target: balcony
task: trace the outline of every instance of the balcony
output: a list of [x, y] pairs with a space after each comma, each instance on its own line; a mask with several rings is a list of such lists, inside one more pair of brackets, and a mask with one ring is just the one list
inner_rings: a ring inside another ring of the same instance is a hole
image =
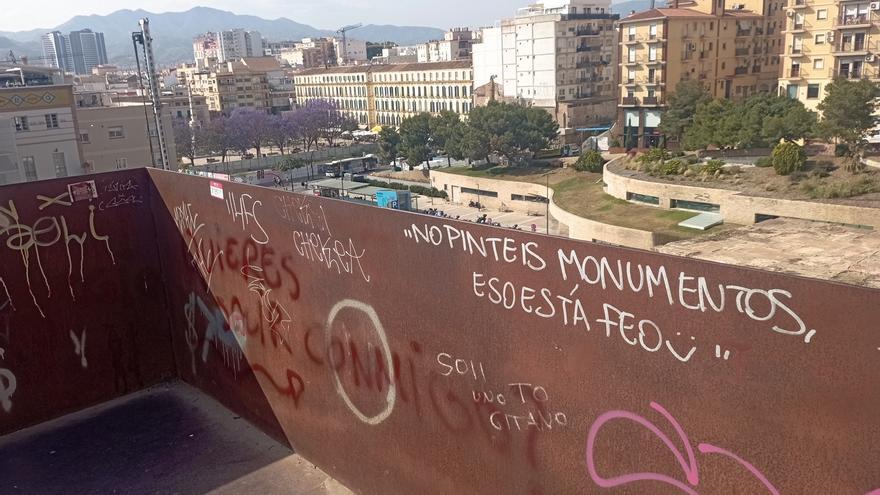
[[867, 28], [872, 26], [871, 14], [864, 14], [862, 15], [840, 17], [835, 20], [835, 27], [838, 29], [846, 29]]
[[636, 97], [623, 97], [621, 101], [621, 106], [637, 106], [639, 103], [639, 99]]
[[863, 40], [846, 43], [841, 39], [835, 46], [832, 53], [835, 56], [867, 56], [871, 51], [876, 52], [878, 47], [877, 43], [868, 43]]
[[579, 53], [592, 51], [597, 50], [601, 47], [595, 47], [588, 45], [584, 44], [582, 44], [578, 46], [577, 47], [575, 51]]
[[740, 29], [738, 28], [736, 32], [736, 36], [739, 37], [751, 37], [753, 32], [752, 29]]
[[739, 57], [744, 56], [748, 56], [750, 52], [750, 49], [746, 47], [747, 48], [736, 48], [735, 51], [735, 56]]
[[599, 36], [604, 33], [601, 31], [586, 27], [578, 27], [575, 32], [576, 36]]
[[648, 96], [643, 98], [642, 102], [644, 106], [655, 106], [659, 105], [659, 101], [657, 97], [655, 96]]
[[749, 72], [749, 68], [747, 67], [736, 67], [734, 71], [735, 76], [736, 75], [741, 75], [748, 74]]
[[587, 60], [585, 61], [580, 61], [576, 63], [575, 67], [579, 69], [586, 68], [588, 68], [595, 64], [594, 62]]
[[801, 71], [799, 67], [800, 66], [796, 67], [792, 67], [785, 71], [783, 79], [800, 79], [801, 77]]
[[623, 62], [624, 65], [634, 65], [641, 64], [646, 62], [646, 57], [642, 56], [637, 56], [635, 57], [630, 59], [630, 58]]
[[795, 9], [802, 9], [806, 7], [806, 0], [791, 0], [788, 5], [788, 8]]
[[787, 26], [785, 32], [788, 33], [803, 33], [807, 29], [811, 27], [810, 23], [802, 22], [798, 22], [792, 21], [785, 26]]
[[851, 69], [846, 71], [841, 70], [833, 71], [832, 73], [832, 77], [852, 80], [869, 79], [873, 79], [877, 77], [877, 74], [869, 71], [863, 67], [856, 70]]

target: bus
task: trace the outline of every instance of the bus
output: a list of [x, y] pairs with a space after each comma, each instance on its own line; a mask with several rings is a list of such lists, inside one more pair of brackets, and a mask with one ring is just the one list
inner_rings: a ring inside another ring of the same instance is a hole
[[339, 177], [346, 173], [368, 172], [375, 169], [378, 164], [378, 160], [372, 153], [361, 157], [357, 157], [339, 160], [327, 163], [322, 166], [325, 176], [333, 178]]

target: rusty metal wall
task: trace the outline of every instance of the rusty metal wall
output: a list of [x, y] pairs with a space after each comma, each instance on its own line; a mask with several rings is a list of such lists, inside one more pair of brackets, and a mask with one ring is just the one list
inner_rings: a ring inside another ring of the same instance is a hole
[[129, 171], [0, 187], [0, 434], [5, 433], [134, 391], [175, 375], [169, 329], [151, 212], [150, 179], [145, 170]]
[[880, 292], [873, 290], [494, 228], [151, 170], [157, 229], [162, 249], [177, 366], [181, 376], [288, 441], [302, 454], [362, 494], [456, 493], [555, 494], [570, 493], [731, 493], [864, 494], [880, 486], [880, 376], [874, 366], [880, 356]]

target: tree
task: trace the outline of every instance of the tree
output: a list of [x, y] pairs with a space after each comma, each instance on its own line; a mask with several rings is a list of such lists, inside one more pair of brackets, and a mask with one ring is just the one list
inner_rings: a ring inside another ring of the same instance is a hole
[[391, 127], [383, 127], [379, 133], [379, 136], [378, 140], [380, 157], [389, 162], [390, 163], [395, 163], [399, 155], [399, 148], [401, 141], [401, 137], [398, 131]]
[[548, 146], [550, 142], [557, 137], [558, 126], [547, 111], [515, 103], [505, 103], [494, 101], [485, 106], [474, 108], [469, 115], [469, 121], [470, 127], [485, 136], [490, 150], [509, 159], [514, 158], [516, 154], [524, 152], [534, 153]]
[[234, 110], [230, 116], [230, 131], [235, 133], [236, 149], [242, 151], [242, 154], [247, 153], [251, 148], [255, 149], [257, 158], [261, 156], [261, 149], [267, 142], [272, 122], [269, 115], [265, 111], [252, 107], [241, 107]]
[[806, 154], [803, 148], [795, 143], [789, 142], [784, 142], [777, 145], [774, 149], [771, 156], [772, 165], [778, 175], [788, 175], [796, 171], [802, 170], [806, 160]]
[[430, 129], [432, 141], [432, 145], [435, 150], [444, 152], [447, 156], [447, 164], [451, 165], [452, 154], [461, 155], [459, 148], [462, 135], [460, 131], [463, 124], [459, 115], [453, 111], [444, 110], [437, 115], [432, 117], [430, 123]]
[[770, 112], [768, 116], [763, 119], [761, 134], [764, 141], [770, 146], [783, 141], [793, 142], [813, 136], [817, 127], [817, 114], [807, 109], [801, 101], [783, 96], [773, 96], [770, 101], [772, 109], [779, 109]]
[[704, 149], [711, 145], [721, 148], [732, 140], [736, 140], [735, 136], [738, 132], [735, 120], [730, 115], [731, 102], [727, 100], [710, 100], [699, 104], [693, 116], [692, 124], [686, 128], [682, 142], [685, 149]]
[[[305, 167], [307, 164], [305, 160], [295, 157], [291, 156], [286, 158], [280, 162], [276, 166], [276, 170], [280, 172], [286, 172], [296, 170]], [[293, 183], [292, 174], [291, 173], [290, 182]]]
[[711, 95], [699, 81], [683, 81], [678, 84], [675, 91], [668, 96], [667, 109], [662, 115], [659, 130], [668, 137], [681, 142], [684, 138], [686, 132], [692, 124], [698, 106], [711, 100]]
[[269, 117], [269, 123], [266, 134], [267, 142], [279, 148], [280, 153], [283, 155], [288, 144], [298, 138], [298, 130], [297, 123], [290, 115], [274, 115]]
[[197, 143], [197, 139], [196, 130], [184, 119], [174, 119], [173, 124], [173, 132], [176, 152], [178, 156], [190, 159], [190, 165], [194, 165], [194, 160], [196, 156], [198, 147], [202, 143]]
[[299, 131], [299, 137], [302, 141], [304, 150], [310, 151], [313, 146], [317, 149], [319, 140], [324, 136], [325, 131], [330, 125], [332, 113], [336, 112], [336, 105], [330, 101], [326, 100], [309, 100], [305, 105], [293, 112], [292, 117], [294, 124]]
[[223, 163], [225, 163], [229, 151], [235, 149], [235, 141], [233, 132], [231, 132], [229, 118], [224, 116], [220, 116], [211, 120], [209, 124], [203, 128], [203, 142], [205, 150], [212, 155], [220, 155]]
[[844, 145], [848, 160], [847, 169], [851, 171], [859, 171], [864, 167], [860, 160], [869, 132], [877, 126], [878, 119], [875, 115], [876, 104], [875, 100], [880, 96], [880, 87], [875, 83], [865, 79], [855, 82], [844, 79], [836, 79], [830, 84], [826, 86], [826, 96], [818, 107], [823, 116], [819, 124], [819, 133], [825, 138], [834, 140]]
[[406, 159], [409, 165], [412, 166], [424, 162], [430, 167], [429, 161], [431, 154], [431, 115], [427, 113], [421, 113], [402, 121], [399, 130], [401, 141], [399, 148], [400, 152]]

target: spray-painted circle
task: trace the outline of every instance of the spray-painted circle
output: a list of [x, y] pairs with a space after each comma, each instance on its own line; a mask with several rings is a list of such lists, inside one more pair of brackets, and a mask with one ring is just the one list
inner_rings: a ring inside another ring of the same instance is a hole
[[[332, 309], [329, 314], [325, 329], [325, 344], [329, 350], [331, 342], [331, 330], [338, 313], [347, 308], [358, 310], [368, 316], [381, 343], [388, 370], [394, 370], [391, 352], [384, 329], [374, 308], [362, 302], [350, 299], [339, 301]], [[332, 373], [337, 392], [352, 412], [362, 421], [367, 424], [376, 425], [384, 421], [392, 413], [396, 400], [396, 385], [391, 379], [386, 397], [386, 408], [374, 416], [367, 416], [352, 402], [344, 387], [334, 366], [327, 360]]]

